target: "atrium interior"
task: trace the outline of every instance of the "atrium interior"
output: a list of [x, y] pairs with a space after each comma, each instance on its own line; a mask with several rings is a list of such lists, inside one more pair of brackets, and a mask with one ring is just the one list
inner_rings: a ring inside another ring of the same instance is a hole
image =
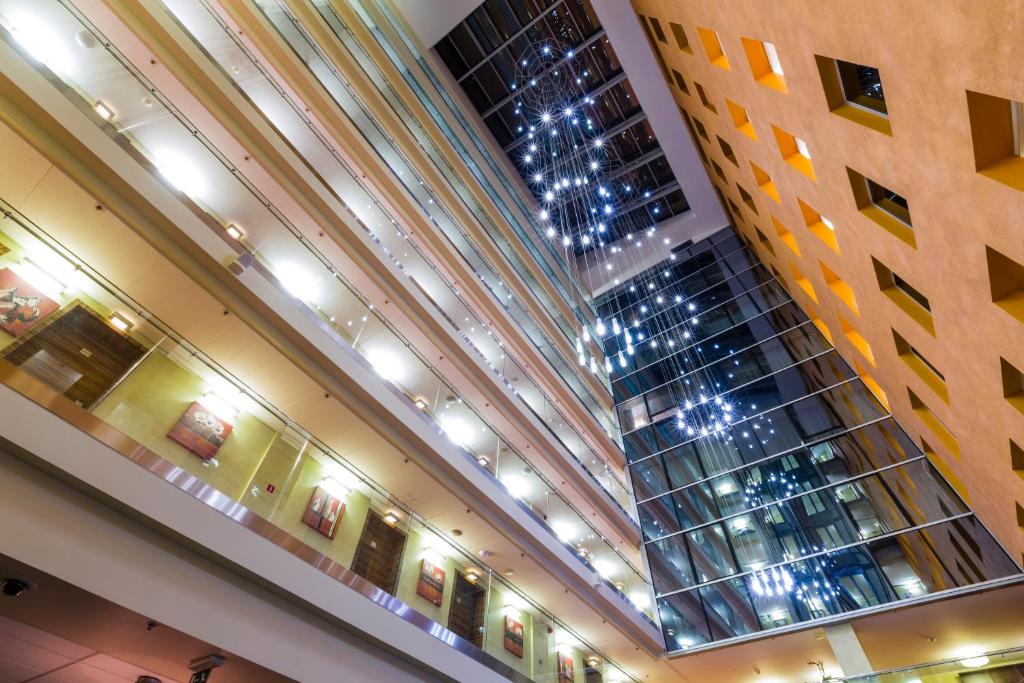
[[0, 0], [0, 622], [0, 683], [248, 683], [331, 680], [580, 683], [1016, 683], [1024, 681], [1024, 87], [1011, 65], [1024, 61], [1024, 9], [1011, 0], [956, 4], [623, 0]]

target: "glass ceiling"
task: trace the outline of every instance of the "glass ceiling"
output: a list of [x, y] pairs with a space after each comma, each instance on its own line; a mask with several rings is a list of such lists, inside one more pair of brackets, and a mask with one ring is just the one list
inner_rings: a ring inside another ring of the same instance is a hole
[[[434, 47], [510, 159], [541, 202], [544, 189], [530, 178], [535, 174], [529, 149], [535, 141], [522, 114], [522, 100], [515, 88], [524, 79], [519, 60], [536, 53], [538, 46], [551, 45], [571, 53], [578, 92], [570, 96], [584, 96], [594, 102], [586, 111], [587, 123], [569, 143], [585, 156], [587, 137], [595, 131], [603, 132], [605, 155], [612, 165], [604, 179], [611, 199], [618, 207], [613, 220], [608, 221], [604, 244], [617, 240], [641, 226], [659, 222], [689, 208], [628, 79], [588, 0], [486, 0]], [[559, 195], [557, 208], [561, 215], [576, 218], [583, 225], [592, 204], [583, 196], [594, 188], [585, 187]], [[556, 61], [534, 76], [540, 89], [561, 83]], [[597, 240], [572, 245], [577, 256], [603, 244]]]

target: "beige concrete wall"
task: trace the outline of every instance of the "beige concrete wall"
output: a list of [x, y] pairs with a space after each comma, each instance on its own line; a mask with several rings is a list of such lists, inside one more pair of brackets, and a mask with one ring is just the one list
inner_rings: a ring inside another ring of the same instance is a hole
[[[697, 138], [708, 158], [723, 169], [725, 178], [709, 174], [724, 196], [741, 210], [736, 226], [755, 244], [763, 260], [774, 267], [798, 302], [828, 327], [841, 354], [883, 390], [896, 417], [920, 445], [923, 438], [936, 462], [1020, 563], [1024, 547], [1016, 504], [1024, 504], [1024, 476], [1011, 465], [1010, 440], [1024, 444], [1024, 415], [1004, 398], [999, 359], [1024, 369], [1024, 325], [991, 301], [986, 245], [1024, 265], [1023, 192], [976, 173], [966, 90], [1024, 101], [1019, 65], [1024, 61], [1024, 8], [1009, 0], [951, 3], [808, 2], [799, 0], [682, 3], [669, 0], [633, 0], [639, 15], [659, 19], [668, 42], [654, 41], [667, 66], [684, 76], [690, 95], [671, 85], [677, 103], [706, 128], [710, 142]], [[832, 113], [815, 59], [816, 55], [880, 68], [892, 135]], [[894, 190], [908, 200], [913, 224], [913, 246], [859, 211], [847, 167]], [[930, 299], [934, 335], [880, 291], [871, 260], [876, 258]], [[784, 72], [785, 92], [756, 81], [741, 38], [774, 43]], [[805, 140], [812, 154], [813, 180], [783, 160], [772, 125]], [[945, 376], [944, 387], [897, 353], [893, 329]], [[807, 227], [798, 199], [829, 218], [835, 226], [836, 250]], [[730, 68], [710, 62], [697, 27], [716, 31]], [[726, 99], [746, 109], [756, 140], [735, 125]], [[770, 174], [779, 198], [777, 202], [755, 182], [751, 162]], [[839, 295], [844, 288], [827, 283], [822, 264], [844, 282], [857, 303], [855, 312]], [[796, 283], [791, 265], [795, 265], [814, 289], [817, 303]], [[678, 48], [669, 21], [681, 25], [692, 51]], [[800, 255], [780, 239], [773, 216], [791, 233]], [[739, 163], [727, 160], [715, 136], [729, 143]], [[935, 417], [910, 405], [909, 388]], [[701, 104], [695, 85], [700, 84], [717, 114]], [[752, 196], [756, 214], [742, 198], [739, 186]], [[955, 441], [939, 433], [936, 418], [955, 436]], [[765, 234], [774, 254], [762, 245], [755, 228]]]

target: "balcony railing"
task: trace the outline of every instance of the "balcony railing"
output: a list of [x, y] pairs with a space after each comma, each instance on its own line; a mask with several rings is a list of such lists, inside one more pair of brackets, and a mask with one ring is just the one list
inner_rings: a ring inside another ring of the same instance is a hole
[[[289, 551], [351, 588], [513, 680], [551, 681], [559, 668], [600, 670], [607, 680], [635, 680], [450, 535], [428, 523], [353, 463], [340, 455], [119, 290], [4, 201], [0, 231], [0, 275], [4, 288], [15, 288], [13, 297], [32, 296], [39, 309], [11, 317], [0, 336], [0, 380], [199, 500]], [[600, 538], [585, 538], [574, 550], [596, 558], [602, 551]], [[488, 471], [505, 469], [498, 461]]]
[[[517, 394], [566, 448], [601, 484], [621, 508], [631, 514], [628, 489], [520, 363], [492, 333], [450, 280], [401, 228], [399, 222], [366, 185], [357, 169], [353, 168], [302, 112], [302, 108], [282, 90], [218, 15], [195, 3], [170, 2], [169, 6], [191, 35], [229, 74], [242, 71], [241, 65], [246, 65], [244, 76], [235, 73], [237, 85], [267, 117], [316, 168], [321, 178], [345, 203], [355, 216], [358, 223], [391, 260], [400, 266], [462, 337], [475, 348], [509, 388]], [[535, 324], [531, 322], [522, 328], [553, 364], [561, 377], [571, 377], [581, 390], [576, 367], [566, 365], [564, 359], [552, 349]], [[367, 131], [367, 141], [374, 146], [391, 144], [346, 90], [347, 99], [338, 99], [345, 111], [354, 108], [353, 123]], [[606, 411], [592, 398], [583, 402], [610, 436], [617, 437], [617, 429]], [[412, 174], [411, 168], [391, 152], [382, 156], [401, 179]], [[521, 312], [520, 318], [528, 321], [528, 316], [513, 299], [502, 296], [502, 306]], [[462, 236], [458, 243], [466, 247], [468, 238]], [[434, 210], [428, 198], [427, 211]], [[422, 184], [413, 183], [413, 187], [422, 189]]]

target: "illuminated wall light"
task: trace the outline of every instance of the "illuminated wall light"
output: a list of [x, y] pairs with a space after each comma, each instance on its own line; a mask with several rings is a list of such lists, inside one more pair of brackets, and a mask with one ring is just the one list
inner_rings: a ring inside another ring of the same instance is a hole
[[635, 605], [642, 610], [650, 609], [651, 603], [650, 595], [644, 592], [634, 592], [630, 594], [629, 598], [633, 603]]
[[566, 543], [571, 543], [576, 534], [576, 528], [571, 524], [564, 521], [556, 521], [552, 523], [552, 530], [559, 539], [560, 540]]
[[393, 382], [399, 381], [404, 375], [404, 367], [399, 357], [394, 353], [389, 350], [381, 348], [372, 348], [366, 350], [366, 357], [376, 373], [386, 380]]
[[393, 526], [400, 520], [400, 515], [396, 512], [392, 510], [388, 510], [382, 517], [383, 521], [389, 525]]
[[97, 100], [93, 107], [94, 110], [100, 118], [106, 121], [111, 121], [115, 116], [115, 112], [106, 104], [103, 101]]
[[223, 397], [213, 392], [210, 392], [203, 395], [198, 402], [219, 418], [228, 423], [233, 425], [239, 411], [234, 405]]
[[457, 416], [448, 415], [441, 418], [440, 425], [448, 438], [456, 445], [465, 448], [469, 446], [474, 440], [475, 432], [471, 426], [464, 419]]
[[489, 463], [489, 459], [487, 457], [483, 456], [478, 456], [477, 461], [479, 465], [486, 468], [487, 467]]
[[133, 325], [127, 318], [116, 312], [114, 312], [109, 318], [110, 324], [118, 330], [122, 332], [127, 332]]
[[350, 488], [334, 477], [327, 477], [320, 481], [318, 485], [334, 497], [340, 499], [346, 498], [351, 492]]
[[11, 27], [12, 33], [17, 42], [37, 61], [45, 65], [56, 73], [64, 73], [70, 71], [73, 66], [73, 60], [71, 52], [67, 49], [67, 41], [62, 39], [55, 31], [35, 16], [20, 14], [12, 18]]
[[174, 187], [190, 197], [196, 197], [202, 194], [205, 189], [205, 180], [198, 167], [184, 154], [176, 150], [167, 148], [155, 151], [154, 162], [161, 175]]
[[233, 224], [229, 224], [226, 229], [227, 234], [232, 238], [236, 240], [240, 240], [244, 237], [244, 233], [237, 225]]
[[425, 398], [417, 397], [414, 402], [417, 408], [424, 411], [426, 411], [429, 405]]
[[313, 301], [318, 293], [317, 282], [302, 267], [294, 263], [284, 263], [273, 271], [282, 285], [290, 294], [303, 301]]
[[529, 482], [521, 476], [516, 474], [508, 474], [500, 479], [510, 494], [514, 497], [521, 499], [525, 498], [529, 494], [530, 488]]
[[990, 660], [988, 656], [981, 654], [977, 655], [973, 655], [959, 660], [960, 665], [966, 668], [979, 668], [987, 665]]
[[66, 289], [66, 285], [30, 258], [25, 258], [15, 268], [16, 273], [42, 293], [51, 298], [56, 298]]

